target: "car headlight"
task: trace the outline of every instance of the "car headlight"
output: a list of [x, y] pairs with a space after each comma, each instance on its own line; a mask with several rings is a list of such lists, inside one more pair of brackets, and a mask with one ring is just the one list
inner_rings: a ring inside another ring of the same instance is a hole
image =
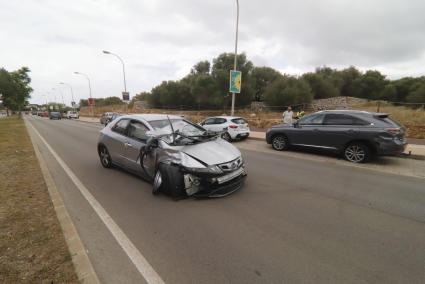
[[188, 155], [183, 153], [181, 153], [181, 164], [184, 168], [186, 170], [189, 172], [196, 173], [202, 173], [219, 174], [223, 173], [221, 169], [217, 166], [216, 165], [210, 166], [206, 166], [196, 160]]

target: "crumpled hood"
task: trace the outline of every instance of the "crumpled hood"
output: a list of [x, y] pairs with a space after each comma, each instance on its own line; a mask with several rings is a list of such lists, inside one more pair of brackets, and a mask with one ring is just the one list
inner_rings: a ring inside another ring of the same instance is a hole
[[228, 162], [233, 160], [237, 158], [241, 155], [240, 151], [234, 146], [228, 142], [218, 137], [217, 139], [207, 142], [184, 146], [181, 151], [209, 165], [214, 165]]

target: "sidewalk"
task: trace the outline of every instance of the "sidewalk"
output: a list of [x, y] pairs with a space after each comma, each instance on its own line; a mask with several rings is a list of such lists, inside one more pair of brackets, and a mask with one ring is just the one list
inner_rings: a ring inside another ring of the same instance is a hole
[[[425, 156], [425, 145], [409, 144], [408, 144], [406, 149], [405, 152], [407, 155], [410, 152], [411, 155], [421, 156]], [[260, 140], [265, 140], [265, 132], [259, 132], [251, 131], [250, 134], [249, 138]]]

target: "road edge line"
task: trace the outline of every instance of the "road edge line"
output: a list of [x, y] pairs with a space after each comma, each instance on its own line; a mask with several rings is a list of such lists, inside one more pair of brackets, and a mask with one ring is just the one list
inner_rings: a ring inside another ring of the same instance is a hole
[[51, 174], [47, 166], [47, 164], [33, 138], [29, 132], [27, 121], [25, 118], [25, 124], [35, 153], [51, 200], [63, 233], [69, 252], [71, 256], [75, 271], [80, 282], [89, 283], [100, 283], [99, 279], [87, 254], [84, 246], [73, 222], [67, 210]]
[[112, 218], [84, 185], [73, 172], [59, 156], [29, 121], [26, 120], [27, 125], [31, 127], [35, 134], [37, 135], [47, 148], [83, 196], [90, 205], [97, 215], [103, 222], [114, 238], [124, 251], [139, 272], [146, 281], [147, 283], [164, 284], [165, 283], [137, 248], [125, 234]]

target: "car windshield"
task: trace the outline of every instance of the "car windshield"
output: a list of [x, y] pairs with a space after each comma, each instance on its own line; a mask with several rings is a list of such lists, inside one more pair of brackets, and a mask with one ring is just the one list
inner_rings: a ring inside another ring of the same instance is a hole
[[[203, 141], [207, 138], [212, 138], [205, 129], [186, 120], [182, 119], [166, 119], [161, 120], [149, 121], [150, 125], [157, 131], [162, 134], [170, 134], [163, 137], [166, 143], [185, 144], [191, 144]], [[176, 135], [176, 141], [173, 142], [172, 136], [172, 132], [170, 121], [172, 124], [174, 132]]]

